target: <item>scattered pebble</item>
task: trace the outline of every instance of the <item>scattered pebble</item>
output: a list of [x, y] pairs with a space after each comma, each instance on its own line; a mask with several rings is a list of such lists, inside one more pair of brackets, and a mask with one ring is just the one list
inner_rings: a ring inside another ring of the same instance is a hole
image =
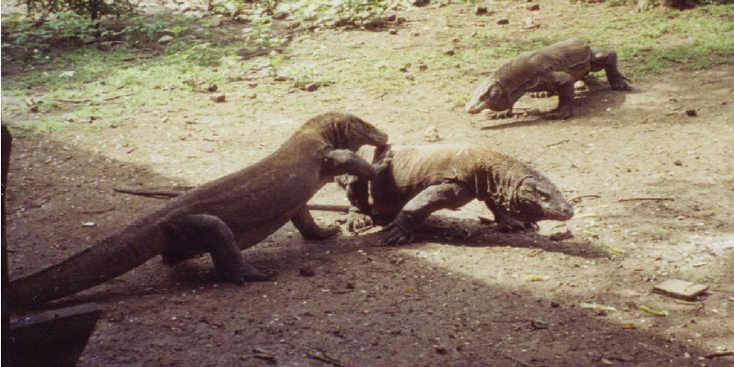
[[220, 95], [216, 95], [210, 96], [210, 100], [214, 101], [216, 103], [220, 103], [225, 102], [226, 98], [224, 94], [218, 94]]
[[554, 232], [549, 235], [549, 239], [553, 241], [560, 241], [568, 239], [575, 237], [569, 228], [565, 228], [558, 231]]
[[299, 275], [302, 276], [307, 277], [311, 277], [315, 275], [315, 272], [311, 264], [302, 264], [299, 268]]

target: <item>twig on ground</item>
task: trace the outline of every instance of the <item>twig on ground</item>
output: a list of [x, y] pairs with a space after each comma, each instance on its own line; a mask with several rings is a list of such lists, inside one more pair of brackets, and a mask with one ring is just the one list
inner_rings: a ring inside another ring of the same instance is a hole
[[505, 352], [506, 353], [503, 353], [505, 357], [519, 364], [524, 367], [536, 367], [532, 365], [521, 361], [511, 356]]
[[674, 201], [674, 198], [666, 197], [640, 197], [638, 198], [633, 198], [623, 199], [617, 200], [620, 202], [642, 201]]
[[723, 351], [721, 352], [717, 352], [711, 353], [706, 355], [705, 358], [710, 359], [716, 358], [719, 357], [731, 356], [734, 355], [734, 351]]
[[570, 142], [570, 139], [566, 139], [558, 142], [546, 145], [546, 147], [551, 147], [559, 145]]
[[649, 345], [645, 343], [639, 342], [638, 343], [638, 344], [649, 351], [659, 354], [672, 359], [676, 359], [679, 358], [674, 355], [655, 346]]
[[594, 194], [590, 194], [586, 195], [580, 195], [573, 198], [568, 201], [572, 203], [573, 203], [582, 201], [581, 200], [581, 199], [588, 198], [600, 198], [600, 195]]
[[171, 187], [143, 188], [112, 188], [115, 192], [134, 195], [165, 199], [176, 197], [194, 188], [193, 186], [173, 186]]
[[127, 96], [133, 95], [135, 93], [126, 93], [128, 94], [124, 94], [105, 98], [91, 98], [79, 100], [67, 99], [58, 98], [54, 98], [54, 100], [61, 102], [70, 103], [84, 103], [94, 101], [105, 101], [112, 100]]

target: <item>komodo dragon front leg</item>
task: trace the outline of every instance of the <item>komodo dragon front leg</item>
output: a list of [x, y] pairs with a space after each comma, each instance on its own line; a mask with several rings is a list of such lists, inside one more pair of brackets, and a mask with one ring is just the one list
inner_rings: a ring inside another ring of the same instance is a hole
[[617, 56], [615, 52], [611, 50], [601, 49], [591, 49], [590, 71], [594, 72], [604, 70], [612, 90], [624, 91], [628, 91], [632, 89], [626, 82], [632, 82], [622, 74], [617, 67]]
[[429, 216], [434, 212], [441, 209], [458, 209], [473, 200], [476, 196], [466, 184], [447, 182], [441, 184], [428, 187], [407, 203], [393, 221], [381, 230], [386, 233], [381, 241], [381, 245], [395, 245], [411, 242], [415, 229]]

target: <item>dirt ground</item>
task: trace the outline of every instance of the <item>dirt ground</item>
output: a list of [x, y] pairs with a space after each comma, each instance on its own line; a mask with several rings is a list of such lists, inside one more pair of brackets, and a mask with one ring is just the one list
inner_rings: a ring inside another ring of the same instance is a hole
[[[550, 178], [575, 204], [577, 215], [567, 223], [541, 222], [539, 232], [505, 234], [478, 222], [477, 215], [492, 215], [476, 201], [456, 212], [442, 211], [431, 216], [413, 243], [395, 248], [377, 247], [378, 230], [318, 242], [304, 241], [290, 223], [244, 255], [250, 262], [274, 268], [279, 274], [276, 282], [249, 283], [241, 287], [213, 280], [211, 259], [207, 256], [170, 268], [156, 258], [121, 277], [68, 299], [72, 302], [95, 301], [105, 308], [78, 366], [607, 366], [733, 366], [734, 357], [704, 358], [711, 353], [734, 350], [734, 66], [728, 65], [701, 71], [677, 70], [634, 83], [632, 92], [612, 92], [605, 80], [577, 96], [574, 119], [552, 122], [533, 116], [493, 122], [449, 106], [439, 87], [417, 82], [398, 92], [371, 96], [342, 83], [314, 93], [298, 91], [264, 106], [245, 98], [205, 108], [178, 104], [137, 111], [130, 123], [92, 133], [60, 132], [15, 140], [7, 196], [11, 279], [32, 273], [82, 250], [163, 204], [161, 200], [114, 193], [115, 186], [198, 185], [249, 165], [275, 150], [295, 128], [317, 113], [344, 108], [388, 132], [394, 144], [428, 144], [423, 131], [435, 126], [444, 143], [467, 142], [486, 145], [524, 160]], [[399, 14], [409, 19], [392, 42], [402, 47], [446, 40], [446, 31], [433, 23], [441, 10], [428, 8]], [[667, 279], [682, 279], [711, 287], [695, 301], [685, 302], [651, 292], [654, 285]], [[380, 44], [385, 32], [311, 33], [311, 38], [335, 47], [345, 40]], [[346, 204], [344, 192], [330, 184], [311, 201], [320, 204]], [[226, 111], [250, 103], [254, 118], [239, 124]], [[557, 98], [536, 100], [524, 97], [517, 106], [550, 110]], [[336, 212], [315, 212], [319, 224], [330, 224], [344, 215]], [[547, 236], [566, 227], [575, 235], [570, 239], [552, 242]], [[583, 302], [615, 307], [613, 311], [580, 308]], [[343, 97], [335, 103], [323, 97], [329, 88]], [[669, 311], [669, 316], [656, 316], [638, 307]], [[314, 276], [300, 276], [301, 267], [313, 268]], [[550, 277], [544, 281], [525, 281], [528, 276]], [[696, 109], [697, 117], [686, 116], [687, 109]], [[411, 36], [418, 29], [424, 36]]]

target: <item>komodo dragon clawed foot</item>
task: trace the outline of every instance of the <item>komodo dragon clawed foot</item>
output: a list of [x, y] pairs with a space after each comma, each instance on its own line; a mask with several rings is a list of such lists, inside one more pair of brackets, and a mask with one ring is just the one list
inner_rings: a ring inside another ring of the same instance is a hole
[[322, 240], [330, 238], [335, 237], [341, 234], [341, 227], [334, 225], [330, 225], [325, 227], [316, 227], [312, 233], [303, 234], [304, 240]]
[[557, 93], [550, 91], [543, 91], [539, 92], [535, 92], [529, 93], [529, 96], [532, 98], [549, 98], [553, 96], [557, 95]]
[[410, 243], [414, 238], [413, 232], [407, 230], [401, 226], [398, 220], [392, 222], [386, 226], [380, 231], [383, 235], [379, 243], [380, 246], [395, 246]]
[[350, 207], [349, 212], [346, 219], [342, 219], [337, 221], [338, 224], [346, 224], [348, 231], [354, 233], [371, 228], [376, 224], [373, 221], [371, 216], [354, 207]]
[[268, 281], [275, 280], [277, 276], [277, 271], [261, 265], [255, 266], [250, 264], [244, 263], [244, 266], [236, 271], [228, 274], [225, 274], [219, 271], [216, 272], [216, 277], [222, 281], [229, 282], [242, 286], [247, 282], [258, 281]]
[[486, 118], [490, 120], [494, 120], [505, 119], [510, 118], [515, 116], [511, 109], [504, 111], [500, 112], [496, 112], [488, 111], [486, 114]]
[[529, 222], [522, 222], [514, 219], [506, 215], [499, 213], [495, 213], [495, 222], [497, 225], [497, 231], [504, 233], [516, 232], [527, 231], [525, 230], [533, 231], [537, 231], [539, 226], [535, 223]]
[[548, 120], [564, 120], [569, 118], [573, 116], [573, 112], [570, 106], [566, 106], [568, 107], [554, 109], [544, 115], [543, 117]]

